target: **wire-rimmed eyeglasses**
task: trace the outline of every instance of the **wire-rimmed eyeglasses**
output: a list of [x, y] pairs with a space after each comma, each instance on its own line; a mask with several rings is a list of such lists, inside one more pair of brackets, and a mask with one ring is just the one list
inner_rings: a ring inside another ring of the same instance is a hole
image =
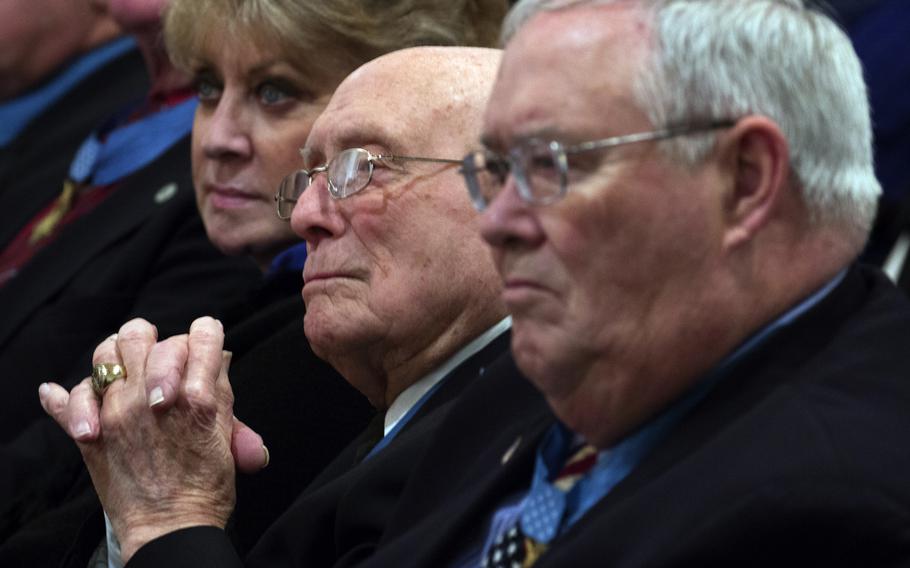
[[340, 152], [325, 165], [309, 169], [300, 169], [285, 177], [281, 183], [275, 197], [278, 217], [284, 220], [289, 220], [295, 204], [302, 193], [312, 182], [315, 175], [325, 172], [327, 176], [329, 194], [336, 199], [342, 199], [352, 196], [366, 187], [371, 181], [375, 163], [386, 161], [415, 161], [454, 164], [461, 164], [462, 160], [405, 156], [373, 154], [363, 148], [351, 148]]
[[567, 146], [560, 142], [532, 139], [510, 149], [505, 157], [488, 150], [475, 151], [465, 157], [459, 170], [464, 177], [474, 207], [479, 211], [483, 211], [502, 189], [511, 173], [514, 178], [518, 194], [525, 202], [538, 205], [552, 203], [566, 196], [569, 170], [568, 156], [581, 153], [635, 143], [662, 140], [674, 137], [699, 133], [734, 126], [736, 120], [721, 120], [707, 123], [676, 127], [611, 137]]

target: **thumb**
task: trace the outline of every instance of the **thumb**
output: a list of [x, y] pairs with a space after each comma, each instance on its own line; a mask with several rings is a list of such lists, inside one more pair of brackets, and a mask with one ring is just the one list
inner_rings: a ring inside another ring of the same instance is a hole
[[234, 425], [232, 434], [231, 449], [237, 469], [244, 473], [255, 473], [266, 467], [269, 462], [269, 454], [261, 436], [234, 416]]

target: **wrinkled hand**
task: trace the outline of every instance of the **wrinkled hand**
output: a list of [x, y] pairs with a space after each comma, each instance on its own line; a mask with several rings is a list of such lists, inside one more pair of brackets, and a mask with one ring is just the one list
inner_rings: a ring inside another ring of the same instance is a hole
[[219, 322], [208, 317], [195, 320], [188, 335], [176, 336], [158, 343], [155, 327], [142, 320], [131, 320], [95, 350], [94, 363], [121, 363], [128, 378], [111, 383], [100, 403], [87, 378], [69, 393], [57, 385], [43, 384], [39, 393], [43, 407], [78, 443], [100, 498], [121, 543], [124, 560], [128, 560], [139, 547], [158, 536], [182, 528], [199, 525], [224, 526], [234, 504], [234, 454], [241, 469], [260, 469], [265, 459], [261, 438], [232, 417], [233, 396], [227, 376], [228, 357], [223, 355], [223, 331]]

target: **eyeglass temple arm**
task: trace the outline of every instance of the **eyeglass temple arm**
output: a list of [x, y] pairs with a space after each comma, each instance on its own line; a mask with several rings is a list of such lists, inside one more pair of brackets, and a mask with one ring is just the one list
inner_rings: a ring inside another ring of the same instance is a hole
[[463, 160], [420, 157], [402, 156], [392, 155], [376, 155], [372, 158], [383, 160], [407, 160], [428, 162], [456, 164], [461, 164]]
[[631, 134], [583, 143], [565, 148], [565, 152], [577, 153], [627, 144], [655, 140], [660, 140], [686, 134], [690, 134], [730, 127], [736, 124], [736, 120], [720, 120], [701, 124], [664, 128], [657, 131]]

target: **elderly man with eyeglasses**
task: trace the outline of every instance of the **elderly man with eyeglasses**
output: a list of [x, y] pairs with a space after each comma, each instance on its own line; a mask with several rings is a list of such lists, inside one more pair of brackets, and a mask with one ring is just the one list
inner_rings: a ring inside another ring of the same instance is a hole
[[[304, 153], [304, 169], [290, 175], [277, 194], [278, 211], [307, 242], [308, 254], [304, 271], [305, 331], [311, 347], [382, 411], [374, 428], [355, 440], [273, 525], [249, 555], [246, 564], [326, 566], [347, 563], [366, 555], [381, 537], [385, 522], [413, 464], [425, 450], [431, 432], [463, 390], [469, 389], [491, 363], [507, 351], [509, 322], [499, 296], [502, 287], [457, 167], [479, 133], [482, 112], [501, 55], [498, 50], [462, 48], [419, 48], [386, 55], [364, 66], [343, 82], [312, 129]], [[229, 355], [222, 355], [223, 333], [219, 322], [206, 317], [195, 322], [187, 335], [157, 341], [150, 323], [133, 320], [95, 351], [95, 363], [116, 372], [93, 390], [88, 380], [69, 393], [52, 384], [41, 388], [42, 405], [77, 441], [112, 527], [109, 549], [133, 566], [222, 566], [242, 564], [223, 531], [234, 505], [234, 469], [255, 470], [269, 460], [259, 437], [232, 417], [232, 395], [227, 378]], [[320, 432], [287, 432], [304, 440]]]
[[481, 227], [504, 281], [503, 299], [513, 318], [512, 350], [518, 367], [544, 396], [557, 421], [533, 403], [520, 377], [496, 374], [458, 401], [416, 470], [371, 565], [521, 567], [910, 566], [910, 305], [879, 272], [854, 263], [867, 238], [879, 192], [871, 161], [870, 118], [861, 68], [848, 40], [832, 21], [796, 0], [528, 0], [518, 3], [506, 23], [512, 29], [484, 121], [483, 149], [467, 156], [463, 168], [471, 196], [483, 212]]

